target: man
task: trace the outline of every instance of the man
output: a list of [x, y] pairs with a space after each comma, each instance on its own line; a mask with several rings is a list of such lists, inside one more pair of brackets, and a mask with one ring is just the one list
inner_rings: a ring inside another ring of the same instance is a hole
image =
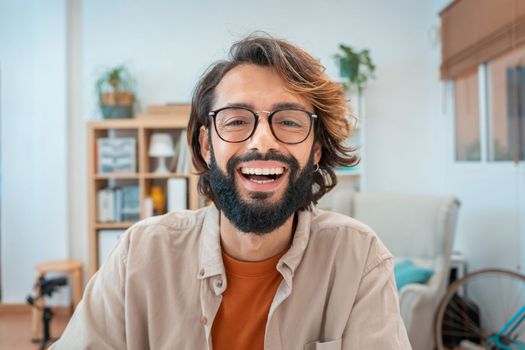
[[201, 79], [194, 94], [188, 132], [194, 165], [201, 175], [198, 189], [214, 203], [200, 210], [171, 213], [140, 222], [130, 229], [86, 288], [84, 297], [62, 337], [55, 345], [56, 349], [397, 349], [411, 349], [400, 317], [391, 255], [370, 228], [348, 217], [316, 209], [313, 204], [337, 184], [333, 166], [354, 166], [358, 160], [344, 143], [351, 131], [346, 118], [345, 95], [340, 85], [329, 80], [319, 62], [304, 51], [284, 41], [262, 36], [251, 36], [232, 46], [230, 60], [216, 63]]

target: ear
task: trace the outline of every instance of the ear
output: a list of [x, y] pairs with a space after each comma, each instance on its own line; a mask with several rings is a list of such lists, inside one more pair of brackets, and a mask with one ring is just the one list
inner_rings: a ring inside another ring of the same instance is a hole
[[200, 129], [199, 136], [199, 140], [201, 151], [201, 155], [204, 160], [208, 165], [210, 162], [210, 146], [209, 141], [208, 130], [205, 126], [201, 126]]
[[316, 141], [314, 145], [314, 149], [313, 162], [314, 164], [318, 164], [320, 162], [322, 155], [322, 147], [320, 141]]

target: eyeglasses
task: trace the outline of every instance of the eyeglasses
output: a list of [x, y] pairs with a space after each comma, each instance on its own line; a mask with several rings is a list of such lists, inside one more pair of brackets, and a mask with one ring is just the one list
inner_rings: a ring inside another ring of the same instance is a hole
[[309, 135], [312, 128], [313, 120], [318, 117], [313, 113], [299, 109], [280, 109], [270, 112], [264, 111], [256, 112], [248, 108], [242, 107], [225, 107], [209, 112], [209, 116], [213, 118], [216, 132], [221, 139], [227, 142], [234, 143], [244, 142], [254, 134], [258, 124], [261, 112], [268, 114], [268, 122], [273, 135], [278, 141], [288, 144], [298, 144], [303, 142]]

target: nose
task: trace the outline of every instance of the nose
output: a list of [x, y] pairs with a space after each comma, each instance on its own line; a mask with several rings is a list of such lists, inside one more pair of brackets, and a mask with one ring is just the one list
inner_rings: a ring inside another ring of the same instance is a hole
[[258, 124], [253, 134], [247, 141], [247, 146], [250, 151], [257, 151], [261, 153], [265, 153], [271, 150], [275, 151], [279, 149], [280, 145], [278, 141], [274, 136], [271, 130], [270, 125], [267, 117], [260, 117], [258, 123]]

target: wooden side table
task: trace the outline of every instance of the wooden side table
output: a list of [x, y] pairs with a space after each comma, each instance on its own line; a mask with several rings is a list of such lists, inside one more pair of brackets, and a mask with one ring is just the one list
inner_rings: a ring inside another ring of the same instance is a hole
[[[71, 299], [71, 314], [82, 298], [83, 286], [83, 263], [76, 260], [61, 260], [59, 261], [51, 261], [42, 263], [35, 265], [36, 276], [35, 280], [36, 284], [42, 276], [43, 277], [48, 273], [58, 273], [69, 274], [69, 284], [71, 287], [72, 292]], [[42, 311], [37, 310], [37, 308], [33, 306], [32, 315], [32, 331], [33, 339], [37, 339], [41, 337], [42, 333], [42, 325], [41, 321], [42, 315]], [[40, 299], [34, 303], [40, 308], [44, 308], [44, 299]], [[39, 293], [38, 289], [36, 292]]]

